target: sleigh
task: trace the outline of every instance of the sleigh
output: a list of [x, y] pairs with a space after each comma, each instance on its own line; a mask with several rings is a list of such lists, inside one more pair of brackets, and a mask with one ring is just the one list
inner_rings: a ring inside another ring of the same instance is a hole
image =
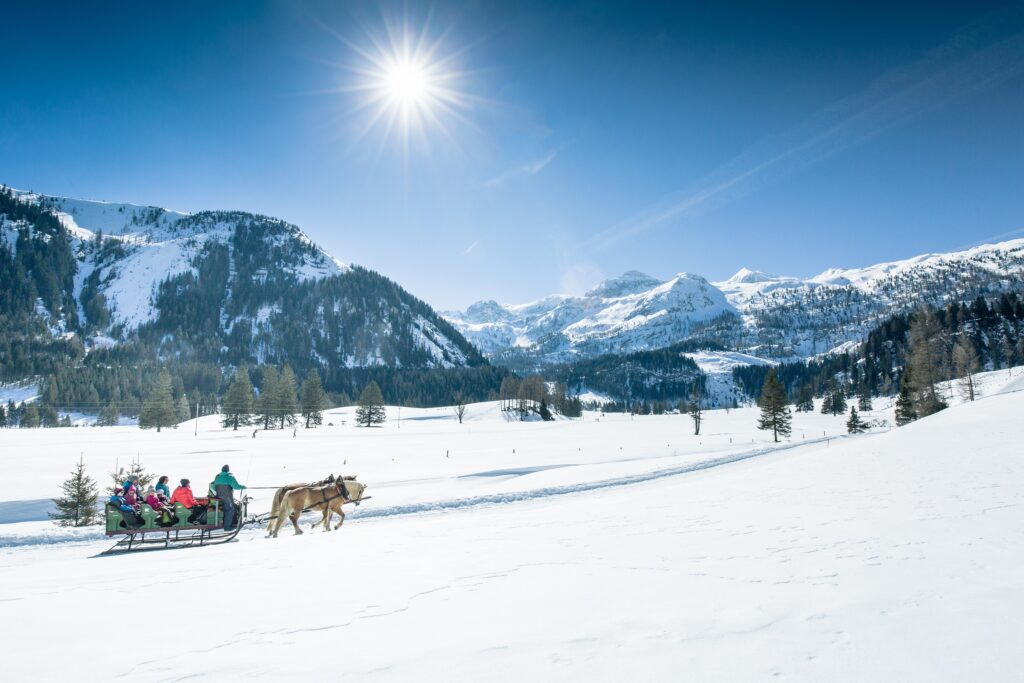
[[174, 516], [166, 521], [162, 513], [145, 504], [141, 504], [139, 514], [123, 512], [117, 505], [107, 504], [105, 510], [106, 537], [121, 537], [104, 555], [133, 551], [222, 544], [233, 540], [245, 524], [248, 496], [243, 496], [241, 501], [236, 501], [236, 526], [228, 531], [223, 529], [223, 509], [218, 499], [212, 497], [206, 510], [206, 517], [202, 524], [189, 521], [192, 511], [179, 502], [175, 503]]

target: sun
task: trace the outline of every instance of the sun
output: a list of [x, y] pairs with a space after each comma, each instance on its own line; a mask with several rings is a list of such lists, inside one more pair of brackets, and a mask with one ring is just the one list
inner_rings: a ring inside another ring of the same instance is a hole
[[439, 135], [447, 141], [454, 142], [455, 129], [464, 122], [471, 99], [463, 90], [466, 73], [459, 67], [463, 52], [450, 49], [441, 39], [431, 39], [427, 27], [413, 33], [406, 22], [399, 30], [389, 26], [383, 39], [370, 37], [366, 46], [351, 45], [359, 62], [349, 68], [356, 76], [355, 83], [345, 89], [356, 93], [358, 99], [356, 110], [365, 115], [359, 137], [364, 137], [375, 131], [382, 132], [385, 141], [397, 137], [406, 152], [413, 141], [424, 142]]

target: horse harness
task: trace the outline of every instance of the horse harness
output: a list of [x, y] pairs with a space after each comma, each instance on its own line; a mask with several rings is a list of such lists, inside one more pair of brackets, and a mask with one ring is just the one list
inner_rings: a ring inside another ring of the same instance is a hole
[[320, 490], [323, 500], [318, 506], [322, 504], [325, 505], [331, 501], [338, 498], [344, 498], [344, 502], [349, 502], [349, 499], [347, 487], [343, 478], [336, 479], [336, 486], [338, 490], [338, 494], [329, 497], [326, 495], [325, 488], [321, 488]]

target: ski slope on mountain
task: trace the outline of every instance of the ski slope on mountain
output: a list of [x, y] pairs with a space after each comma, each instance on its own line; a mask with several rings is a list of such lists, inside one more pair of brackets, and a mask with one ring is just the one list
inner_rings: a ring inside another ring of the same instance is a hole
[[[339, 531], [266, 539], [256, 531], [227, 546], [92, 559], [106, 543], [90, 539], [0, 547], [0, 637], [6, 645], [5, 673], [13, 679], [63, 678], [72, 671], [57, 662], [41, 669], [33, 643], [58, 642], [78, 681], [320, 676], [366, 680], [677, 680], [681, 672], [695, 680], [1013, 680], [1024, 664], [1015, 636], [1024, 625], [1024, 466], [1018, 447], [1024, 437], [1022, 377], [987, 380], [987, 396], [897, 430], [825, 441], [796, 438], [780, 448], [738, 444], [752, 434], [750, 410], [716, 411], [708, 416], [709, 433], [724, 427], [737, 443], [708, 454], [699, 446], [675, 456], [676, 472], [655, 448], [671, 425], [682, 443], [689, 422], [681, 416], [508, 424], [480, 405], [475, 420], [460, 426], [448, 415], [423, 410], [362, 438], [375, 439], [376, 450], [360, 454], [336, 432], [323, 442], [285, 432], [220, 441], [213, 431], [193, 438], [195, 452], [157, 458], [155, 441], [136, 445], [161, 467], [231, 461], [239, 475], [252, 444], [273, 444], [280, 476], [317, 471], [350, 453], [372, 496]], [[478, 453], [459, 450], [449, 456], [405, 450], [433, 431], [453, 443], [459, 428]], [[112, 450], [132, 433], [113, 430], [0, 430], [5, 452], [31, 444], [23, 434], [105, 432]], [[5, 499], [18, 489], [35, 494], [50, 474], [22, 475], [24, 463], [4, 462]], [[572, 448], [595, 449], [602, 440], [623, 447], [617, 459], [569, 467]], [[70, 440], [34, 450], [40, 463], [77, 456]], [[522, 468], [490, 469], [519, 434]], [[255, 451], [252, 475], [270, 476], [269, 452]], [[180, 430], [167, 435], [180, 451], [187, 439]], [[430, 507], [458, 496], [464, 504]], [[534, 495], [496, 496], [517, 489]], [[128, 637], [131, 647], [111, 648]]]

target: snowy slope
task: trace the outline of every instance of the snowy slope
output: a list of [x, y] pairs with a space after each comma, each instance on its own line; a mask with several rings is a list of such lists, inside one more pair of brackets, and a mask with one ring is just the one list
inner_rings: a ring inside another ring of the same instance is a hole
[[563, 361], [578, 355], [593, 356], [611, 352], [624, 352], [664, 347], [688, 335], [696, 326], [719, 316], [736, 312], [720, 291], [699, 276], [683, 272], [664, 282], [636, 271], [629, 271], [621, 276], [602, 282], [582, 296], [553, 296], [530, 304], [504, 305], [491, 301], [476, 303], [464, 312], [445, 312], [445, 317], [486, 353], [495, 354], [510, 348], [526, 349], [535, 352], [546, 361]]
[[[521, 364], [562, 362], [581, 357], [667, 347], [689, 339], [707, 341], [754, 357], [755, 362], [804, 359], [848, 348], [861, 341], [869, 330], [885, 317], [928, 303], [940, 305], [949, 300], [970, 301], [976, 297], [1024, 287], [1024, 238], [947, 254], [930, 254], [864, 268], [830, 269], [809, 279], [777, 276], [744, 268], [726, 281], [710, 283], [696, 275], [681, 274], [665, 283], [635, 270], [600, 284], [582, 297], [554, 296], [530, 304], [514, 305], [486, 301], [473, 304], [464, 312], [445, 312], [445, 316], [467, 337], [498, 363]], [[722, 385], [727, 394], [734, 387]]]
[[[707, 425], [720, 450], [703, 455], [696, 439], [680, 439], [675, 417], [507, 425], [479, 406], [476, 421], [461, 426], [441, 411], [414, 411], [401, 427], [414, 435], [398, 442], [399, 428], [364, 432], [377, 446], [362, 456], [347, 438], [326, 428], [291, 440], [201, 433], [200, 437], [166, 433], [184, 463], [229, 461], [242, 473], [254, 453], [253, 483], [298, 476], [297, 468], [320, 474], [346, 451], [373, 495], [339, 531], [267, 540], [255, 531], [226, 546], [91, 560], [105, 542], [88, 540], [0, 548], [0, 627], [7, 677], [64, 679], [73, 670], [75, 681], [319, 677], [384, 681], [429, 680], [678, 680], [682, 671], [692, 680], [905, 681], [1015, 680], [1024, 663], [1016, 635], [1024, 625], [1024, 585], [1019, 568], [1024, 555], [1024, 468], [1019, 457], [1023, 392], [987, 396], [897, 430], [829, 441], [795, 440], [778, 448], [740, 443], [752, 436], [752, 411], [710, 412]], [[96, 625], [128, 599], [160, 621], [111, 657], [110, 641], [125, 632]], [[117, 448], [161, 449], [151, 435], [112, 429], [97, 430]], [[66, 430], [0, 431], [0, 444], [27, 449]], [[451, 457], [406, 447], [432, 432], [463, 444]], [[69, 462], [78, 456], [71, 439], [38, 451], [44, 458]], [[492, 467], [518, 444], [524, 457], [518, 467]], [[37, 650], [43, 642], [63, 656], [41, 669]], [[610, 445], [614, 460], [569, 455]], [[669, 428], [675, 429], [675, 465], [662, 452]], [[39, 474], [23, 490], [33, 496], [49, 474]], [[0, 474], [20, 477], [23, 468], [4, 461]], [[839, 418], [806, 414], [808, 427]]]
[[[38, 313], [55, 335], [80, 336], [86, 349], [105, 348], [139, 336], [164, 346], [164, 353], [202, 352], [201, 361], [233, 365], [243, 361], [302, 354], [291, 362], [346, 367], [384, 366], [427, 367], [459, 367], [482, 363], [479, 353], [424, 304], [387, 279], [368, 270], [350, 266], [329, 255], [296, 226], [276, 218], [236, 211], [209, 211], [187, 214], [154, 207], [65, 198], [14, 191], [15, 200], [40, 206], [55, 215], [63, 227], [58, 236], [68, 241], [73, 261], [73, 284], [65, 285], [59, 312], [51, 313], [37, 305]], [[0, 215], [0, 235], [14, 251], [19, 231], [31, 233], [31, 225]]]

